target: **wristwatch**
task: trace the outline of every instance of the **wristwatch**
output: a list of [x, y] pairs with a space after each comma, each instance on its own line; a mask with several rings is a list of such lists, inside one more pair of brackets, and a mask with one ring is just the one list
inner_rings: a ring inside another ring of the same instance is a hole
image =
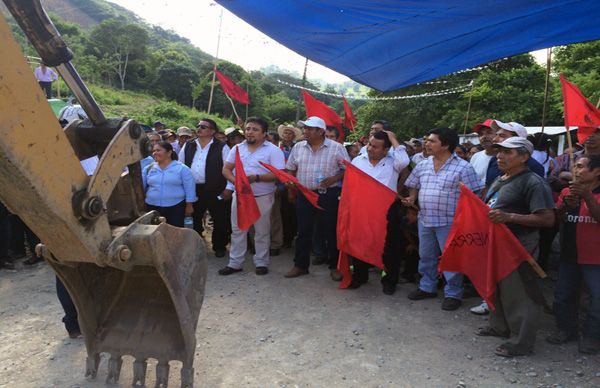
[[260, 175], [256, 174], [255, 177], [255, 182], [260, 182]]

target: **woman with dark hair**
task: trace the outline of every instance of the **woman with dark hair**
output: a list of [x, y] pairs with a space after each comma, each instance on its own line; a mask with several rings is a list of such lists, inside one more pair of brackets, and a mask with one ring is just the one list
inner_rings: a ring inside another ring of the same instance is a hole
[[456, 146], [455, 152], [458, 156], [464, 160], [469, 161], [470, 158], [469, 157], [467, 148], [463, 145], [460, 144]]
[[162, 216], [164, 216], [169, 224], [180, 227], [184, 227], [184, 218], [193, 214], [193, 203], [197, 200], [195, 186], [195, 182], [190, 169], [184, 164], [177, 161], [177, 155], [170, 142], [162, 141], [154, 145], [153, 150], [154, 162], [147, 166], [142, 173], [143, 184], [146, 195], [147, 211], [156, 210]]

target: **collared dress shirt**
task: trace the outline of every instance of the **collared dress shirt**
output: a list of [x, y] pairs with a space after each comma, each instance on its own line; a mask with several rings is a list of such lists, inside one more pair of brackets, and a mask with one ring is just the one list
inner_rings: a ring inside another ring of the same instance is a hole
[[463, 183], [473, 191], [480, 191], [484, 186], [470, 164], [453, 153], [439, 170], [435, 172], [434, 167], [433, 156], [429, 157], [416, 165], [406, 181], [405, 186], [419, 190], [418, 197], [420, 210], [419, 218], [425, 227], [437, 227], [449, 225], [453, 222], [454, 215], [460, 192], [459, 183]]
[[[231, 149], [226, 159], [227, 163], [235, 164], [236, 149], [239, 149], [241, 161], [244, 167], [244, 171], [247, 176], [256, 175], [262, 175], [271, 172], [259, 163], [261, 162], [269, 164], [278, 169], [285, 169], [285, 160], [283, 151], [273, 144], [265, 140], [264, 143], [251, 153], [246, 140]], [[273, 193], [275, 190], [275, 182], [262, 182], [257, 182], [251, 183], [253, 194], [257, 197]], [[233, 189], [233, 185], [228, 184], [228, 188]], [[233, 171], [235, 176], [235, 167]]]
[[405, 147], [400, 145], [399, 147], [393, 148], [391, 153], [389, 153], [374, 166], [370, 161], [367, 153], [360, 155], [353, 159], [352, 164], [378, 181], [388, 187], [395, 192], [397, 192], [397, 185], [400, 172], [409, 164], [410, 160], [406, 152]]
[[34, 71], [34, 74], [37, 80], [37, 81], [46, 82], [50, 82], [55, 81], [58, 79], [58, 75], [51, 68], [47, 67], [46, 68], [46, 72], [42, 71], [41, 67], [37, 67]]
[[[343, 169], [343, 160], [350, 161], [348, 154], [344, 146], [339, 143], [326, 138], [317, 151], [315, 153], [308, 142], [304, 140], [297, 143], [292, 149], [285, 168], [291, 171], [297, 171], [296, 176], [301, 184], [312, 190], [316, 190], [318, 186], [318, 178], [320, 174], [325, 178], [339, 174]], [[341, 186], [341, 181], [336, 183], [329, 187], [337, 187]]]
[[[206, 184], [206, 162], [208, 153], [211, 145], [213, 144], [214, 140], [212, 140], [203, 148], [202, 148], [198, 139], [195, 140], [197, 147], [192, 161], [191, 168], [193, 177], [196, 184]], [[222, 156], [223, 162], [225, 162], [230, 151], [230, 148], [226, 145], [224, 145], [222, 151]], [[184, 162], [187, 145], [186, 143], [181, 150], [179, 154], [179, 160]]]
[[192, 174], [189, 168], [184, 164], [177, 161], [172, 161], [163, 171], [157, 163], [151, 164], [142, 172], [143, 185], [146, 192], [146, 204], [162, 207], [168, 207], [176, 205], [184, 200], [191, 203], [197, 201], [195, 185]]

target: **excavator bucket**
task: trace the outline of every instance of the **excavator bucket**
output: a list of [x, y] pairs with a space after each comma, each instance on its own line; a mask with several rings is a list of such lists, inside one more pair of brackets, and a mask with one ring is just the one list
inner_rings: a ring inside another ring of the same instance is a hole
[[[156, 360], [156, 387], [168, 386], [169, 361], [181, 361], [181, 386], [193, 386], [193, 363], [196, 345], [195, 332], [203, 299], [206, 275], [206, 249], [200, 236], [193, 230], [170, 226], [155, 212], [145, 212], [139, 160], [148, 155], [148, 142], [139, 125], [134, 120], [106, 119], [70, 62], [71, 54], [37, 0], [4, 0], [5, 4], [46, 63], [56, 68], [88, 114], [90, 119], [74, 121], [63, 130], [51, 110], [4, 18], [0, 16], [0, 39], [3, 55], [0, 65], [0, 200], [24, 221], [43, 242], [36, 247], [36, 253], [43, 256], [63, 282], [74, 302], [87, 351], [85, 374], [90, 378], [96, 378], [101, 353], [109, 354], [107, 383], [118, 382], [124, 355], [135, 358], [133, 365], [134, 385], [145, 386], [147, 360]], [[99, 162], [92, 176], [86, 174], [79, 161], [98, 155]]]

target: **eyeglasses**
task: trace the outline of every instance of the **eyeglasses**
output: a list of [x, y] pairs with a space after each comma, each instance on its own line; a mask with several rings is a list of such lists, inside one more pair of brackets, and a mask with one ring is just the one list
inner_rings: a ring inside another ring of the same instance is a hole
[[196, 128], [201, 129], [211, 129], [211, 127], [207, 125], [202, 124], [198, 124]]

